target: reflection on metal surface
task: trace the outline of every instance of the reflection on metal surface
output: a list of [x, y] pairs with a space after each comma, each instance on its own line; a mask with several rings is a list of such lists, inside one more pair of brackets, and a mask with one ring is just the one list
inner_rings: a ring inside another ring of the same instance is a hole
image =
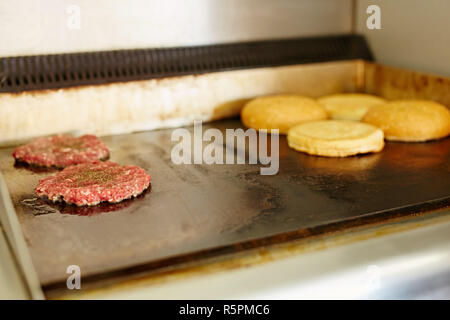
[[[21, 200], [34, 197], [33, 190], [38, 180], [48, 173], [33, 173], [23, 168], [15, 168], [10, 149], [0, 150], [0, 169], [4, 172], [15, 208], [28, 242], [39, 277], [44, 286], [55, 285], [66, 278], [65, 270], [68, 265], [75, 264], [80, 266], [85, 280], [102, 275], [106, 277], [118, 272], [133, 273], [174, 265], [203, 257], [211, 257], [276, 243], [308, 237], [363, 224], [380, 222], [391, 218], [448, 206], [450, 185], [449, 152], [450, 145], [447, 140], [434, 142], [421, 157], [433, 161], [433, 165], [419, 168], [397, 164], [393, 160], [399, 151], [405, 159], [414, 157], [416, 144], [389, 144], [380, 154], [338, 159], [318, 159], [289, 149], [284, 136], [280, 141], [280, 170], [277, 176], [260, 176], [259, 165], [174, 165], [170, 160], [172, 129], [102, 138], [111, 149], [111, 160], [123, 164], [137, 164], [152, 174], [152, 190], [150, 195], [131, 201], [128, 206], [106, 214], [95, 215], [89, 218], [57, 212], [35, 216]], [[208, 124], [204, 128], [215, 127], [222, 131], [242, 126], [236, 119]]]
[[388, 152], [386, 159], [388, 165], [394, 167], [405, 168], [405, 170], [441, 168], [448, 173], [450, 169], [448, 162], [450, 151], [450, 139], [432, 141], [424, 143], [415, 143], [413, 148], [409, 147], [408, 143], [392, 142], [386, 145], [386, 148], [391, 149], [395, 149], [395, 152]]
[[372, 153], [370, 154], [340, 158], [332, 158], [316, 156], [309, 156], [302, 158], [302, 162], [306, 168], [314, 170], [322, 171], [336, 174], [340, 173], [347, 174], [360, 174], [364, 172], [372, 169], [377, 164], [381, 157], [381, 153]]

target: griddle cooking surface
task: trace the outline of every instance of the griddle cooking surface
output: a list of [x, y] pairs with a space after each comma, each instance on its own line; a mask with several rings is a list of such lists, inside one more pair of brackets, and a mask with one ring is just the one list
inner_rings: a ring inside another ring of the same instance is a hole
[[[308, 156], [289, 149], [284, 136], [280, 136], [280, 168], [277, 176], [262, 176], [258, 173], [261, 165], [174, 165], [170, 159], [171, 150], [175, 143], [170, 142], [172, 129], [107, 137], [101, 139], [111, 148], [111, 160], [124, 164], [137, 164], [152, 174], [152, 189], [136, 199], [118, 204], [89, 208], [49, 205], [35, 199], [33, 190], [39, 180], [49, 172], [34, 172], [25, 167], [15, 166], [10, 149], [0, 149], [0, 169], [4, 174], [36, 268], [43, 285], [66, 281], [66, 266], [79, 264], [84, 277], [141, 265], [156, 266], [164, 261], [180, 261], [171, 257], [183, 255], [187, 259], [196, 252], [224, 252], [214, 249], [219, 247], [237, 251], [247, 246], [236, 245], [252, 239], [255, 246], [270, 242], [274, 235], [284, 236], [296, 231], [300, 234], [320, 233], [325, 227], [344, 221], [360, 224], [366, 223], [366, 217], [386, 219], [393, 208], [418, 205], [425, 208], [428, 203], [438, 203], [443, 206], [447, 205], [450, 194], [450, 139], [426, 143], [388, 143], [382, 153], [345, 158], [327, 158]], [[204, 128], [215, 127], [221, 129], [242, 127], [238, 119], [207, 124]]]

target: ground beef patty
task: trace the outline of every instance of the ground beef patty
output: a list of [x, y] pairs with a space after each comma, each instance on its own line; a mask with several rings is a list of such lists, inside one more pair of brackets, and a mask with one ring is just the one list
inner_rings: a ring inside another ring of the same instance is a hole
[[60, 201], [81, 206], [87, 205], [89, 206], [96, 205], [102, 202], [116, 203], [128, 198], [135, 197], [140, 194], [149, 187], [151, 178], [143, 169], [137, 166], [123, 166], [109, 161], [105, 162], [98, 161], [90, 163], [86, 163], [68, 167], [60, 172], [40, 180], [35, 190], [40, 197], [46, 196], [50, 200], [55, 202]]
[[105, 144], [95, 136], [91, 135], [84, 135], [80, 137], [74, 137], [70, 135], [58, 135], [50, 137], [38, 138], [25, 145], [16, 148], [13, 152], [13, 157], [19, 161], [34, 165], [49, 167], [53, 166], [62, 168], [71, 165], [89, 162], [97, 160], [106, 160], [109, 156], [109, 150]]

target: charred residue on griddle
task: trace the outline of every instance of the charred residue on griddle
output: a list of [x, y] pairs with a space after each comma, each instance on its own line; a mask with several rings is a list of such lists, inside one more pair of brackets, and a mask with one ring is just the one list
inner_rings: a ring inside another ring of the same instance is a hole
[[57, 213], [60, 212], [56, 209], [51, 207], [46, 201], [41, 198], [37, 197], [33, 197], [29, 198], [21, 199], [20, 203], [25, 206], [31, 209], [31, 212], [36, 216], [47, 214]]

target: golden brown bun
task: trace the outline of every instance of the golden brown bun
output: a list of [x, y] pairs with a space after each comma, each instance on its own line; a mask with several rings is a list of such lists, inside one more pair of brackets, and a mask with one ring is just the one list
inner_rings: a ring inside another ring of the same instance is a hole
[[383, 133], [380, 129], [368, 124], [347, 120], [325, 120], [321, 121], [308, 122], [298, 125], [289, 130], [287, 139], [290, 147], [298, 151], [304, 152], [313, 155], [333, 157], [344, 157], [362, 153], [377, 152], [382, 150], [384, 146], [384, 138]]
[[376, 126], [383, 130], [387, 140], [417, 142], [437, 139], [445, 137], [450, 134], [450, 111], [444, 106], [436, 102], [425, 100], [396, 100], [372, 107], [361, 120]]
[[325, 96], [318, 99], [319, 103], [323, 105], [332, 119], [353, 120], [359, 121], [372, 106], [386, 102], [386, 100], [382, 98], [373, 95], [357, 93], [344, 93], [342, 94], [337, 94]]
[[246, 127], [257, 129], [265, 129], [269, 131], [278, 128], [280, 133], [285, 134], [291, 127], [303, 122], [323, 119], [327, 119], [327, 114], [324, 108], [317, 102], [313, 99], [304, 96], [296, 95], [276, 95], [257, 98], [252, 100], [245, 105], [241, 113], [241, 120]]

